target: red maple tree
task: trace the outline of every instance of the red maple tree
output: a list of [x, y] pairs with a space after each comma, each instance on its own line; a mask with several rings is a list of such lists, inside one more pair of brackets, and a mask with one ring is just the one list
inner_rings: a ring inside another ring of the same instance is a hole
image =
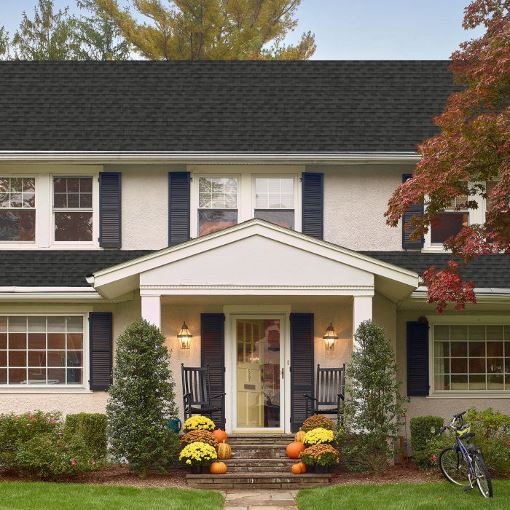
[[412, 177], [396, 190], [389, 201], [386, 217], [389, 225], [396, 226], [405, 211], [413, 204], [424, 200], [425, 210], [423, 217], [414, 217], [411, 221], [414, 239], [426, 234], [434, 218], [447, 209], [458, 196], [469, 196], [464, 208], [477, 209], [477, 195], [487, 199], [486, 223], [464, 226], [458, 234], [446, 240], [443, 246], [452, 252], [452, 262], [444, 269], [430, 268], [423, 274], [423, 279], [428, 288], [428, 301], [437, 305], [438, 312], [444, 310], [448, 303], [454, 303], [456, 310], [462, 310], [467, 302], [476, 302], [474, 291], [475, 282], [465, 282], [459, 272], [459, 265], [454, 259], [465, 265], [479, 255], [499, 253], [510, 255], [510, 0], [474, 0], [465, 8], [463, 25], [464, 29], [485, 28], [484, 35], [461, 44], [460, 49], [452, 54], [451, 70], [462, 89], [449, 97], [443, 113], [433, 119], [440, 132], [417, 147], [421, 158]]

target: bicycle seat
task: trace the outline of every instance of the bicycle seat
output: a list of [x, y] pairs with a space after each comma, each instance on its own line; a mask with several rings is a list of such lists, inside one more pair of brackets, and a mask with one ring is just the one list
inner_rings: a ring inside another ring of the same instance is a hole
[[467, 440], [473, 438], [475, 435], [476, 434], [472, 432], [468, 432], [463, 434], [458, 434], [462, 439], [463, 440]]
[[459, 419], [463, 417], [466, 413], [466, 411], [459, 413], [454, 415], [455, 420], [456, 419]]

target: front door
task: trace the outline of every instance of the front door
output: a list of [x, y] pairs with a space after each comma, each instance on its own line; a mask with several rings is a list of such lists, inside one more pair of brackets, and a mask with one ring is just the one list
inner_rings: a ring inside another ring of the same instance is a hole
[[284, 349], [283, 318], [277, 316], [269, 317], [254, 316], [250, 317], [238, 317], [234, 319], [235, 342], [236, 346], [234, 376], [235, 380], [234, 403], [234, 417], [236, 429], [284, 429], [284, 421]]

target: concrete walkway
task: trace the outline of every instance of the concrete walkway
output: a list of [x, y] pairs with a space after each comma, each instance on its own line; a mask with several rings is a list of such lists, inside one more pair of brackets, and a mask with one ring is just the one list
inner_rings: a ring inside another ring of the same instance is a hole
[[298, 491], [278, 490], [224, 490], [225, 500], [225, 505], [224, 510], [298, 510], [294, 499]]

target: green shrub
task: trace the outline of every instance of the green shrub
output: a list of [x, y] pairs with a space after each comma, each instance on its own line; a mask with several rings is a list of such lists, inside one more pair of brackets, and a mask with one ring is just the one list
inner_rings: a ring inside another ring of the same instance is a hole
[[0, 466], [5, 469], [16, 469], [17, 465], [16, 454], [18, 447], [40, 434], [49, 433], [59, 430], [62, 424], [59, 413], [45, 413], [37, 410], [37, 412], [21, 414], [22, 415], [8, 414], [0, 415]]
[[100, 465], [91, 452], [82, 438], [78, 435], [65, 438], [61, 433], [52, 432], [39, 434], [19, 446], [16, 455], [17, 468], [23, 473], [32, 476], [36, 476], [40, 478], [53, 480], [75, 476], [81, 473], [97, 469]]
[[107, 405], [108, 431], [112, 455], [119, 461], [127, 460], [132, 470], [144, 477], [150, 469], [164, 471], [170, 463], [176, 462], [179, 445], [177, 434], [167, 427], [167, 421], [177, 415], [177, 410], [175, 405], [174, 384], [169, 366], [169, 354], [165, 344], [165, 338], [158, 328], [141, 319], [133, 324], [117, 339], [116, 359], [113, 383], [109, 390], [109, 397]]
[[418, 416], [420, 417], [415, 417], [410, 420], [411, 444], [411, 449], [413, 457], [418, 451], [425, 449], [426, 443], [435, 435], [444, 424], [443, 418], [436, 416]]
[[78, 435], [85, 441], [92, 453], [98, 460], [106, 458], [107, 450], [107, 418], [105, 414], [97, 413], [80, 413], [76, 414], [71, 414], [66, 416], [64, 430], [64, 434], [66, 438], [71, 436]]
[[443, 449], [454, 445], [455, 439], [453, 435], [446, 433], [445, 434], [433, 436], [425, 443], [424, 447], [417, 450], [413, 450], [413, 461], [421, 468], [426, 469], [438, 467], [438, 463], [439, 455]]
[[346, 371], [347, 375], [345, 413], [346, 423], [352, 431], [363, 431], [363, 435], [358, 433], [354, 448], [363, 460], [363, 464], [376, 471], [384, 470], [394, 459], [393, 445], [401, 426], [402, 407], [404, 400], [400, 394], [400, 386], [397, 376], [397, 369], [394, 354], [389, 341], [385, 336], [383, 329], [368, 320], [361, 323], [355, 334], [355, 341], [357, 345]]

